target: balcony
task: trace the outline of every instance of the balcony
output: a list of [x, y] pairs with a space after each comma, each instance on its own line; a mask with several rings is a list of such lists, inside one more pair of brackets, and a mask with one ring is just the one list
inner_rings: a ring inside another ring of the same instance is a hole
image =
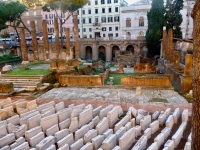
[[97, 22], [93, 23], [93, 26], [100, 26], [101, 24]]

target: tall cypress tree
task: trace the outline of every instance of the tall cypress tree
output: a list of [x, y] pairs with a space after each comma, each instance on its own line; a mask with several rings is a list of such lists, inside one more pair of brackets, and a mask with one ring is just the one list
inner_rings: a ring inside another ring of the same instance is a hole
[[152, 3], [152, 7], [148, 13], [147, 12], [148, 24], [148, 29], [146, 33], [146, 42], [148, 50], [148, 53], [152, 55], [155, 55], [160, 53], [160, 39], [162, 39], [163, 26], [164, 20], [163, 16], [164, 16], [165, 9], [163, 3], [164, 3], [163, 0], [153, 0]]

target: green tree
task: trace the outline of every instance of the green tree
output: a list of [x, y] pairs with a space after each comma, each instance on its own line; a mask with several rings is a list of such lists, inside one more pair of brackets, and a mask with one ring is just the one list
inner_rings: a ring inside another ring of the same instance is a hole
[[164, 0], [153, 0], [152, 2], [152, 6], [150, 10], [147, 14], [148, 22], [148, 28], [146, 34], [146, 42], [148, 50], [148, 53], [152, 55], [155, 55], [160, 53], [160, 39], [162, 39], [163, 25], [164, 22], [163, 21], [164, 18], [163, 18], [165, 10], [164, 8], [163, 1]]
[[178, 0], [170, 1], [172, 0], [167, 0], [164, 18], [165, 18], [164, 23], [165, 27], [166, 25], [167, 30], [171, 28], [173, 29], [173, 37], [178, 38], [182, 38], [182, 32], [180, 26], [183, 20], [180, 11], [181, 10], [183, 9], [183, 0]]

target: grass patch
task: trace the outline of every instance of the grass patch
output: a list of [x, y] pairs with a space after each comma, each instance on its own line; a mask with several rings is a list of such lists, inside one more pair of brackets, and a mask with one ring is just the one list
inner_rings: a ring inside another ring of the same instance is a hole
[[13, 55], [3, 55], [5, 56], [0, 56], [0, 62], [13, 61], [21, 60], [21, 58], [17, 56]]
[[48, 74], [51, 72], [49, 70], [39, 69], [31, 70], [27, 70], [21, 69], [23, 70], [18, 70], [6, 73], [8, 75], [43, 75]]
[[158, 102], [169, 103], [166, 99], [158, 98], [151, 98], [153, 99], [149, 100], [149, 102]]

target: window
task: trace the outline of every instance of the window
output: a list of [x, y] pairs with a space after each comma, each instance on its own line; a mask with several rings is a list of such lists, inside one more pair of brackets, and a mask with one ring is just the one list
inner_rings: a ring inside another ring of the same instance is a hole
[[77, 10], [77, 14], [79, 15], [79, 10]]
[[102, 8], [102, 13], [105, 13], [105, 8]]
[[103, 33], [103, 37], [106, 37], [105, 33], [104, 35]]
[[141, 17], [139, 19], [139, 26], [144, 26], [144, 19], [145, 18]]
[[115, 12], [118, 12], [118, 7], [115, 7]]
[[119, 22], [119, 16], [115, 16], [114, 18], [114, 22]]
[[126, 35], [127, 38], [130, 38], [131, 37], [131, 33], [129, 32], [127, 32]]
[[98, 22], [98, 18], [95, 18], [95, 22], [99, 23]]
[[89, 32], [92, 32], [92, 28], [89, 28]]
[[108, 22], [113, 22], [112, 19], [112, 17], [108, 17]]
[[85, 14], [85, 10], [82, 10], [82, 14]]
[[98, 0], [95, 0], [95, 5], [98, 5]]
[[79, 19], [78, 20], [78, 24], [80, 24]]
[[48, 19], [48, 15], [46, 13], [45, 15], [45, 19]]
[[55, 13], [54, 16], [55, 19], [57, 17]]
[[102, 31], [106, 31], [106, 27], [102, 27]]
[[88, 22], [91, 23], [92, 23], [91, 18], [89, 18]]
[[78, 28], [78, 32], [80, 32], [80, 28]]
[[98, 14], [98, 9], [95, 9], [95, 14]]
[[65, 18], [65, 14], [63, 14], [62, 13], [61, 18]]
[[49, 14], [49, 19], [53, 19], [53, 14]]
[[114, 0], [114, 3], [118, 3], [118, 0]]
[[88, 5], [91, 5], [91, 3], [92, 2], [88, 1]]
[[116, 37], [118, 37], [118, 33], [116, 33]]
[[83, 35], [83, 38], [87, 38], [87, 35]]
[[106, 22], [106, 17], [102, 17], [101, 20], [101, 22]]
[[83, 18], [82, 21], [83, 24], [85, 24], [85, 18]]
[[101, 4], [105, 4], [105, 0], [101, 0]]
[[109, 27], [109, 31], [112, 31], [112, 27]]
[[115, 30], [118, 31], [118, 26], [117, 27], [116, 25]]
[[83, 28], [83, 32], [86, 32], [86, 28]]
[[88, 35], [90, 36], [91, 39], [92, 37], [92, 35]]
[[111, 0], [107, 0], [107, 4], [111, 4]]
[[111, 8], [108, 8], [108, 12], [111, 13], [112, 12]]
[[53, 24], [53, 20], [49, 20], [49, 24]]
[[91, 9], [88, 9], [88, 14], [91, 14]]
[[126, 27], [131, 27], [131, 20], [132, 19], [128, 18], [126, 20]]
[[54, 28], [50, 28], [50, 32], [53, 33], [54, 33]]

